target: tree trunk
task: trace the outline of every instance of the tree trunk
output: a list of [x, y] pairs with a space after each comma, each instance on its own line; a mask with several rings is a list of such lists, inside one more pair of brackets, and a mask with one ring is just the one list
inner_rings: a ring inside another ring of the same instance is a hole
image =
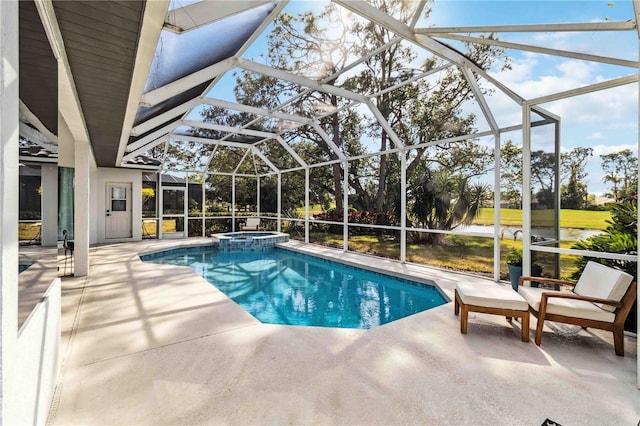
[[[386, 178], [387, 164], [386, 155], [380, 155], [379, 172], [379, 179], [378, 190], [376, 200], [376, 212], [382, 212], [383, 210], [386, 191]], [[387, 137], [386, 132], [383, 131], [381, 139], [381, 151], [387, 150]]]
[[[336, 210], [341, 210], [344, 208], [343, 201], [343, 190], [342, 186], [343, 180], [341, 172], [341, 163], [337, 163], [332, 165], [334, 184], [334, 190], [336, 206]], [[336, 112], [332, 117], [333, 142], [338, 147], [340, 147], [340, 132], [338, 115]], [[337, 107], [337, 97], [333, 94], [331, 97], [331, 104], [335, 107]]]

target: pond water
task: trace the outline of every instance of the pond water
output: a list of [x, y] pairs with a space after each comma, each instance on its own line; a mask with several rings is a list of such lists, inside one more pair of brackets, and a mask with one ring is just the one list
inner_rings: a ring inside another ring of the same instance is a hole
[[[560, 231], [560, 241], [578, 241], [603, 232], [601, 230], [591, 229], [561, 228]], [[470, 226], [460, 227], [453, 231], [456, 232], [470, 232], [492, 235], [494, 231], [494, 227], [490, 225], [468, 225]], [[513, 239], [515, 234], [517, 240], [522, 240], [522, 228], [513, 226], [515, 227], [502, 227], [501, 230], [505, 239]], [[543, 237], [551, 237], [553, 232], [548, 228], [535, 228], [531, 231], [533, 235]]]

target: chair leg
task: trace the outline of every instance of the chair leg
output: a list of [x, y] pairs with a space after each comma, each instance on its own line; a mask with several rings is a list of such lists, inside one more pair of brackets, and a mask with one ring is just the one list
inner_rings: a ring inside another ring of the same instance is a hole
[[467, 334], [468, 322], [468, 307], [467, 305], [463, 305], [461, 310], [460, 321], [460, 330], [462, 334]]
[[535, 336], [535, 342], [538, 347], [541, 343], [541, 340], [543, 332], [544, 322], [544, 318], [541, 314], [538, 319]]
[[543, 292], [538, 312], [538, 320], [536, 329], [535, 340], [536, 345], [540, 346], [542, 337], [545, 317], [546, 313], [547, 305], [547, 296]]
[[454, 303], [454, 313], [456, 316], [459, 315], [459, 306], [458, 295], [457, 290], [455, 290]]
[[614, 343], [614, 347], [616, 355], [620, 356], [624, 356], [624, 331], [623, 327], [618, 327], [616, 326], [613, 331]]
[[523, 315], [522, 320], [522, 325], [521, 323], [522, 331], [522, 341], [524, 342], [528, 342], [529, 340], [529, 324], [530, 316], [529, 312], [527, 312]]

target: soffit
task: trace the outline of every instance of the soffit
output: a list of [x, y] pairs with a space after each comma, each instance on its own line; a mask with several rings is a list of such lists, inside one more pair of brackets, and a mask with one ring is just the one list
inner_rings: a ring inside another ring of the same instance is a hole
[[128, 0], [124, 1], [54, 1], [54, 7], [76, 88], [87, 126], [97, 166], [113, 167], [116, 160], [131, 82], [145, 3], [144, 1]]
[[34, 2], [30, 1], [19, 1], [19, 67], [20, 71], [19, 90], [19, 98], [34, 116], [52, 133], [57, 135], [58, 129], [58, 112], [57, 61], [54, 56]]

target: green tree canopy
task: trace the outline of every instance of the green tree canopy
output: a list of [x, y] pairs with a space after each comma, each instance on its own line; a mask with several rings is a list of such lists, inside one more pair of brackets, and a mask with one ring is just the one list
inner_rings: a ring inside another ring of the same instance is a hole
[[585, 180], [587, 176], [585, 169], [587, 161], [593, 154], [593, 149], [588, 147], [575, 147], [569, 152], [561, 153], [561, 174], [562, 180], [567, 182], [561, 186], [561, 207], [568, 209], [584, 209], [588, 204], [588, 198], [587, 183]]
[[630, 149], [625, 149], [620, 151], [600, 156], [602, 160], [602, 167], [605, 173], [603, 181], [611, 184], [611, 190], [610, 194], [616, 202], [637, 203], [638, 169], [637, 158]]

